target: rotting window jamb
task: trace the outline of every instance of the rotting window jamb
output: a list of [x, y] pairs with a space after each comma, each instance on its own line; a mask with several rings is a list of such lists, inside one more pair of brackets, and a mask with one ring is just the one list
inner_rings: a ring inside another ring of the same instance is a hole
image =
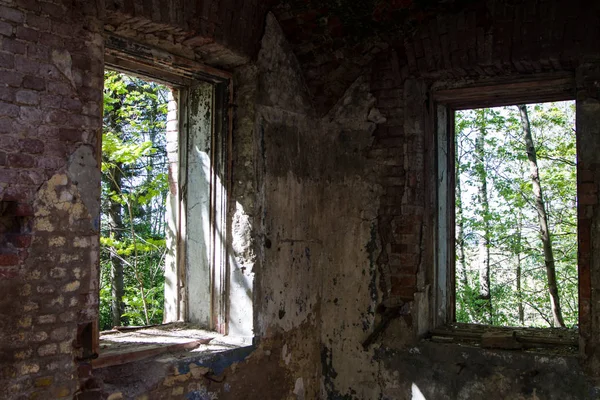
[[570, 100], [575, 100], [575, 89], [574, 76], [567, 74], [534, 77], [509, 83], [493, 82], [483, 85], [433, 91], [433, 143], [435, 151], [434, 228], [433, 247], [434, 251], [432, 319], [431, 324], [432, 332], [439, 332], [455, 321], [455, 208], [454, 121], [454, 112], [459, 110], [520, 104]]
[[[190, 306], [187, 280], [189, 267], [186, 262], [186, 205], [187, 183], [188, 131], [195, 128], [190, 121], [190, 99], [197, 88], [201, 87], [208, 94], [209, 102], [205, 104], [210, 116], [205, 137], [209, 139], [207, 158], [209, 162], [207, 180], [209, 190], [206, 197], [210, 231], [205, 240], [207, 248], [210, 289], [205, 300], [210, 303], [205, 320], [201, 321], [204, 328], [227, 335], [228, 317], [228, 289], [229, 269], [227, 253], [227, 245], [230, 241], [227, 225], [228, 195], [231, 188], [231, 164], [232, 122], [230, 108], [232, 97], [232, 76], [228, 73], [199, 64], [107, 33], [106, 38], [105, 63], [107, 68], [142, 77], [171, 87], [178, 103], [177, 196], [174, 200], [177, 205], [175, 259], [176, 290], [175, 313], [165, 317], [165, 322], [190, 321]], [[97, 322], [92, 328], [91, 354], [97, 354], [99, 349]], [[101, 160], [101, 149], [99, 136], [97, 160]]]

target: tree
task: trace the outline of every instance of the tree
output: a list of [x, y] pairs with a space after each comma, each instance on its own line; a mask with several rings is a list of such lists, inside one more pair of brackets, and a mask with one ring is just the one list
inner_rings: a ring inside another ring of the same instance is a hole
[[561, 327], [565, 327], [560, 304], [560, 300], [557, 285], [555, 264], [552, 243], [552, 237], [549, 229], [547, 216], [542, 187], [541, 187], [535, 146], [534, 144], [526, 105], [519, 105], [521, 120], [527, 155], [530, 167], [530, 173], [538, 218], [543, 247], [544, 259], [547, 277], [547, 282], [554, 324]]
[[108, 70], [105, 74], [104, 105], [104, 123], [102, 149], [103, 153], [101, 257], [101, 327], [105, 328], [125, 323], [148, 324], [162, 320], [162, 305], [164, 278], [164, 256], [165, 250], [164, 225], [165, 203], [167, 188], [167, 168], [165, 138], [167, 103], [166, 96], [168, 89], [160, 85]]
[[475, 166], [476, 176], [478, 180], [478, 199], [480, 207], [479, 216], [481, 220], [481, 225], [479, 243], [479, 299], [483, 301], [483, 307], [488, 316], [490, 324], [492, 321], [492, 302], [490, 288], [490, 234], [489, 217], [490, 211], [488, 199], [487, 180], [487, 175], [485, 144], [487, 130], [485, 109], [481, 109], [477, 111], [478, 133], [475, 144]]
[[[478, 110], [457, 111], [455, 120], [456, 176], [456, 319], [460, 322], [488, 323], [493, 325], [560, 326], [554, 320], [549, 294], [543, 243], [540, 233], [540, 223], [525, 140], [520, 109], [515, 106]], [[546, 103], [529, 106], [528, 114], [532, 139], [535, 143], [539, 179], [552, 246], [555, 270], [555, 279], [564, 325], [571, 326], [577, 323], [577, 293], [576, 186], [574, 120], [574, 103]], [[481, 294], [482, 266], [489, 264], [489, 294], [493, 305], [492, 314]], [[483, 175], [485, 175], [485, 198], [483, 194]], [[482, 141], [482, 126], [486, 131]]]

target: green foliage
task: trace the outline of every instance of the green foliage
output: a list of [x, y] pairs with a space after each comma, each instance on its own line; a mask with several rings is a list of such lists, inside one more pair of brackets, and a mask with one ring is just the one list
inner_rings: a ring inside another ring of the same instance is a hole
[[105, 330], [112, 326], [112, 304], [113, 297], [112, 278], [114, 271], [114, 263], [118, 261], [123, 267], [124, 294], [122, 301], [125, 305], [121, 323], [142, 325], [162, 322], [164, 298], [164, 257], [166, 252], [165, 233], [165, 201], [168, 190], [168, 179], [166, 153], [166, 121], [168, 88], [160, 85], [108, 70], [105, 74], [104, 103], [104, 120], [102, 140], [102, 211], [101, 244], [100, 327]]
[[[461, 322], [517, 326], [550, 326], [552, 322], [543, 252], [528, 162], [518, 110], [515, 106], [487, 109], [483, 119], [481, 109], [456, 112], [456, 178], [463, 194], [456, 199], [457, 227], [462, 226], [464, 262], [462, 266], [457, 247], [456, 321]], [[566, 326], [575, 326], [578, 319], [576, 180], [575, 112], [573, 102], [532, 104], [528, 108], [546, 206], [553, 245], [560, 298]], [[490, 255], [492, 312], [491, 321], [485, 313], [483, 301], [479, 298], [478, 244], [484, 235], [484, 228], [488, 229]], [[482, 208], [476, 185], [481, 179], [487, 180], [489, 209]], [[483, 162], [478, 163], [475, 145], [477, 134], [481, 129], [486, 129]], [[521, 268], [520, 290], [517, 289], [517, 268]], [[520, 305], [523, 310], [523, 321], [519, 315]]]

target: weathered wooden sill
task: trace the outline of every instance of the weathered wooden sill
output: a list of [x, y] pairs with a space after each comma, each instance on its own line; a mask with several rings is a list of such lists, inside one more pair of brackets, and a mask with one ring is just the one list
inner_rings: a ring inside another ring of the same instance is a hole
[[495, 327], [482, 325], [453, 323], [443, 327], [432, 330], [426, 339], [433, 342], [446, 343], [453, 343], [476, 346], [488, 349], [500, 349], [538, 351], [564, 355], [577, 354], [579, 333], [577, 329], [554, 328]]
[[103, 368], [131, 363], [146, 359], [167, 355], [174, 355], [186, 352], [200, 352], [213, 353], [230, 350], [246, 345], [246, 344], [229, 339], [215, 333], [195, 328], [185, 324], [169, 324], [164, 325], [131, 329], [126, 327], [121, 330], [113, 330], [100, 333], [100, 343], [99, 356], [90, 362], [93, 369]]

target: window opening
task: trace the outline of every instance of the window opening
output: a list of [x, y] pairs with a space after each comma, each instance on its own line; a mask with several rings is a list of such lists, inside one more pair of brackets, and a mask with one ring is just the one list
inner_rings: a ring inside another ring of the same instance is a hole
[[167, 149], [167, 119], [169, 103], [174, 101], [171, 89], [160, 84], [114, 71], [105, 71], [102, 147], [102, 166], [100, 292], [99, 328], [104, 331], [116, 326], [138, 326], [159, 324], [163, 323], [165, 283], [165, 260], [167, 256], [166, 205], [169, 188]]
[[252, 298], [233, 304], [229, 301], [229, 279], [227, 215], [231, 130], [229, 108], [231, 88], [229, 78], [221, 74], [205, 76], [202, 65], [194, 65], [201, 72], [195, 80], [179, 74], [162, 73], [159, 82], [139, 76], [146, 76], [145, 63], [129, 62], [128, 56], [119, 53], [117, 57], [109, 56], [109, 66], [116, 68], [105, 73], [102, 167], [101, 257], [99, 322], [94, 327], [94, 338], [101, 338], [92, 345], [93, 356], [101, 355], [91, 363], [95, 367], [126, 363], [166, 352], [201, 350], [218, 351], [245, 344], [252, 338], [252, 313], [247, 313], [242, 331], [234, 324], [234, 336], [227, 338], [229, 315], [247, 307]]
[[452, 247], [454, 252], [454, 314], [456, 322], [497, 326], [544, 327], [575, 327], [578, 321], [578, 296], [575, 101], [461, 110], [454, 113], [454, 243]]

